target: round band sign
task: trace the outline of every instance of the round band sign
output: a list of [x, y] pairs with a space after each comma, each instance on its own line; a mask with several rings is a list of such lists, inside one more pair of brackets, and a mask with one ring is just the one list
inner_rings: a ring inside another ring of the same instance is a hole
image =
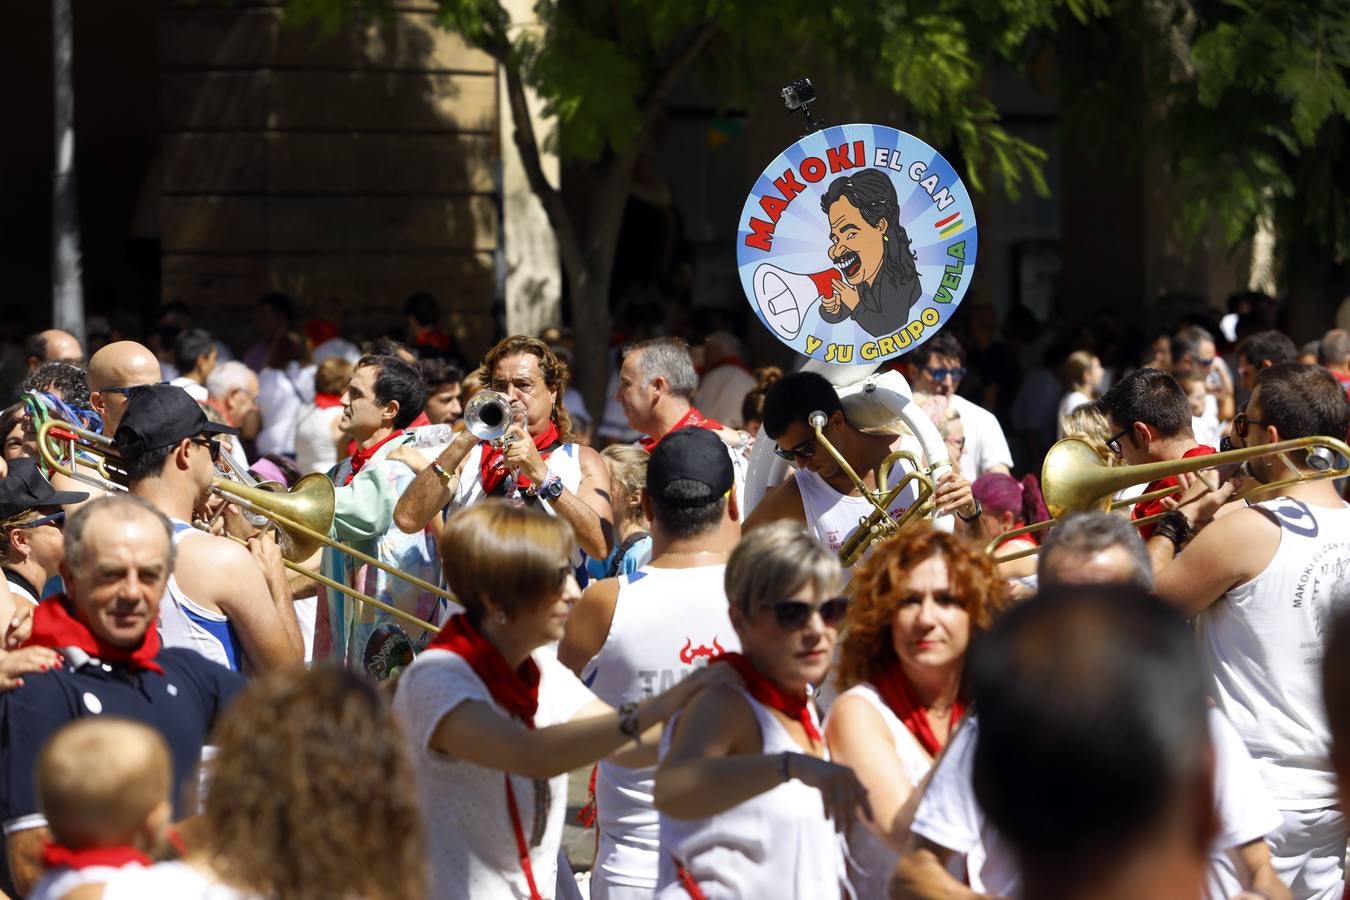
[[738, 225], [737, 264], [742, 287], [757, 316], [779, 339], [803, 355], [828, 362], [857, 365], [877, 362], [912, 350], [940, 330], [960, 303], [973, 276], [977, 247], [976, 221], [968, 192], [951, 165], [933, 148], [912, 135], [887, 126], [851, 123], [814, 132], [786, 149], [761, 174], [744, 205]]

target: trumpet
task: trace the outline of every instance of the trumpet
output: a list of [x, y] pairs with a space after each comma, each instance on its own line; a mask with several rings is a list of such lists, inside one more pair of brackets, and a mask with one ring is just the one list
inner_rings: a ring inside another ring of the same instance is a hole
[[[286, 568], [427, 631], [435, 633], [438, 627], [390, 604], [360, 592], [340, 582], [300, 565], [324, 545], [452, 602], [458, 603], [451, 593], [422, 579], [393, 568], [373, 557], [328, 537], [335, 514], [335, 497], [333, 484], [324, 474], [312, 473], [303, 477], [288, 491], [269, 489], [269, 484], [247, 485], [220, 474], [213, 478], [212, 491], [248, 512], [264, 517], [275, 529]], [[117, 463], [118, 457], [112, 438], [55, 419], [43, 424], [38, 433], [37, 446], [45, 464], [64, 475], [90, 483], [90, 476], [80, 477], [74, 465], [63, 461], [51, 447], [56, 439], [64, 442], [70, 450], [71, 459], [76, 448], [99, 458], [98, 469], [100, 473], [108, 471], [107, 465]], [[125, 486], [110, 478], [99, 486], [105, 490], [127, 490]]]
[[[817, 444], [830, 454], [874, 509], [868, 516], [860, 518], [858, 527], [853, 530], [840, 548], [838, 555], [842, 566], [851, 567], [872, 544], [892, 537], [916, 517], [926, 517], [931, 510], [934, 482], [915, 455], [905, 450], [894, 451], [886, 456], [878, 469], [878, 487], [875, 491], [868, 488], [850, 464], [824, 434], [823, 429], [829, 418], [822, 411], [811, 412], [808, 421], [814, 431]], [[912, 482], [918, 482], [919, 497], [897, 519], [889, 513], [890, 504]], [[890, 473], [895, 464], [902, 461], [909, 462], [913, 468], [893, 486], [888, 487]]]
[[487, 389], [481, 389], [473, 396], [465, 407], [463, 415], [466, 429], [479, 440], [495, 444], [502, 444], [510, 441], [508, 432], [514, 419], [511, 400], [503, 393]]
[[[1042, 489], [1051, 520], [1021, 527], [999, 534], [985, 548], [1001, 563], [1038, 553], [1040, 548], [1030, 548], [1000, 556], [995, 553], [1002, 544], [1014, 538], [1052, 528], [1068, 514], [1095, 510], [1107, 512], [1176, 494], [1179, 487], [1166, 487], [1126, 500], [1111, 499], [1122, 489], [1167, 477], [1210, 469], [1230, 469], [1230, 473], [1249, 461], [1264, 456], [1278, 456], [1295, 475], [1249, 488], [1231, 499], [1240, 501], [1254, 494], [1272, 492], [1298, 483], [1350, 475], [1350, 463], [1336, 466], [1336, 457], [1350, 461], [1350, 448], [1344, 441], [1326, 436], [1308, 436], [1268, 444], [1237, 448], [1209, 455], [1137, 465], [1112, 467], [1105, 464], [1090, 445], [1078, 438], [1067, 438], [1056, 443], [1048, 452], [1042, 468]], [[1294, 466], [1290, 453], [1305, 450], [1311, 472]], [[1161, 518], [1159, 514], [1136, 519], [1132, 524], [1142, 526]]]

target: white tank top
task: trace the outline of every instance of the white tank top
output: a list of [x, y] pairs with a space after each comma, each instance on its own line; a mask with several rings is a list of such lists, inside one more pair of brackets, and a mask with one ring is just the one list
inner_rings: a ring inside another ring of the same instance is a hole
[[[548, 471], [559, 476], [565, 488], [574, 494], [578, 491], [582, 478], [580, 459], [581, 444], [569, 443], [556, 447], [545, 460]], [[485, 495], [481, 479], [481, 460], [484, 446], [481, 442], [469, 451], [462, 465], [461, 471], [464, 476], [459, 480], [455, 500], [458, 506], [467, 506], [482, 500]], [[550, 503], [542, 500], [539, 505], [548, 511], [551, 516], [555, 514]]]
[[[158, 625], [162, 644], [166, 647], [182, 647], [193, 650], [208, 659], [237, 672], [242, 671], [243, 661], [242, 646], [228, 618], [220, 612], [209, 610], [193, 602], [183, 591], [172, 573], [168, 579], [159, 610]], [[175, 547], [179, 547], [184, 539], [203, 534], [188, 523], [172, 518]]]
[[[731, 624], [724, 589], [725, 564], [680, 569], [644, 567], [622, 578], [609, 632], [604, 645], [582, 672], [582, 678], [596, 696], [615, 708], [664, 692], [714, 655], [741, 650], [739, 640]], [[660, 836], [658, 818], [653, 802], [654, 767], [635, 769], [600, 761], [596, 781], [596, 793], [599, 845], [593, 877], [621, 886], [655, 889], [658, 870]]]
[[1257, 505], [1280, 525], [1280, 544], [1268, 567], [1251, 581], [1236, 587], [1195, 618], [1198, 635], [1211, 674], [1216, 702], [1243, 739], [1278, 807], [1287, 811], [1330, 808], [1337, 800], [1335, 775], [1329, 761], [1330, 738], [1321, 695], [1321, 667], [1325, 634], [1333, 612], [1333, 599], [1350, 596], [1350, 505], [1337, 509], [1310, 506], [1289, 498], [1280, 498]]
[[[813, 471], [803, 468], [793, 472], [801, 496], [806, 522], [816, 540], [833, 552], [838, 552], [851, 533], [876, 509], [864, 497], [841, 493]], [[894, 499], [887, 511], [896, 519], [918, 499], [918, 482], [911, 481]], [[949, 532], [953, 530], [952, 516], [938, 517], [934, 524], [938, 529]], [[892, 470], [892, 484], [912, 468], [902, 462]]]
[[[846, 855], [843, 838], [823, 814], [819, 791], [794, 779], [714, 816], [699, 820], [679, 820], [663, 814], [660, 818], [660, 872], [656, 896], [662, 900], [686, 900], [688, 893], [678, 879], [675, 860], [679, 859], [709, 900], [819, 900], [854, 895], [847, 879]], [[763, 739], [763, 754], [803, 751], [768, 709], [737, 687], [755, 715]], [[663, 734], [663, 754], [668, 747], [670, 727]]]
[[[851, 882], [859, 897], [886, 897], [890, 876], [900, 856], [861, 821], [854, 821], [848, 842], [852, 873]], [[902, 767], [912, 786], [917, 787], [934, 763], [909, 730], [892, 711], [872, 685], [861, 683], [845, 691], [840, 697], [858, 697], [873, 706], [881, 716], [891, 736]]]
[[338, 461], [337, 447], [331, 424], [342, 415], [342, 406], [323, 408], [311, 405], [301, 414], [296, 426], [295, 439], [296, 465], [305, 473], [327, 473]]

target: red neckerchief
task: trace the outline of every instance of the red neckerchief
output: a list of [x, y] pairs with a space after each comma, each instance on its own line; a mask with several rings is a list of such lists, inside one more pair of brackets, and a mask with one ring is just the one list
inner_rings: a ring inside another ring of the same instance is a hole
[[733, 355], [719, 360], [712, 366], [710, 370], [725, 366], [731, 366], [742, 370], [753, 375], [753, 370], [745, 360], [738, 355]]
[[[454, 652], [467, 662], [487, 688], [494, 701], [511, 715], [519, 719], [529, 728], [534, 729], [534, 717], [537, 710], [541, 673], [533, 658], [529, 657], [513, 672], [498, 649], [479, 632], [464, 612], [450, 618], [436, 636], [427, 644], [427, 649], [444, 649]], [[506, 803], [514, 833], [519, 860], [529, 888], [531, 900], [543, 900], [535, 882], [510, 778], [510, 773], [504, 772]]]
[[665, 436], [682, 428], [691, 427], [702, 428], [708, 430], [720, 430], [724, 427], [720, 422], [706, 417], [696, 408], [691, 406], [686, 414], [678, 421], [664, 434], [658, 437], [644, 436], [638, 441], [642, 448], [650, 453], [661, 441]]
[[[1145, 503], [1137, 503], [1132, 510], [1131, 519], [1133, 520], [1164, 512], [1165, 508], [1162, 503], [1162, 498]], [[1149, 484], [1145, 489], [1144, 493], [1148, 493], [1165, 488], [1179, 486], [1179, 479], [1175, 476], [1167, 476]], [[1213, 454], [1217, 452], [1215, 448], [1205, 445], [1198, 445], [1183, 453], [1182, 459]], [[1140, 535], [1143, 540], [1147, 541], [1154, 531], [1154, 525], [1149, 524], [1140, 527]]]
[[409, 429], [430, 425], [431, 423], [429, 417], [424, 409], [407, 427]]
[[713, 662], [724, 662], [730, 664], [743, 679], [746, 688], [754, 699], [800, 722], [811, 741], [821, 743], [821, 734], [812, 718], [806, 693], [794, 696], [783, 693], [776, 685], [754, 667], [742, 653], [730, 652], [714, 658]]
[[148, 867], [153, 863], [148, 856], [135, 848], [125, 846], [73, 849], [54, 843], [47, 843], [42, 850], [42, 862], [44, 869], [64, 868], [77, 870], [97, 866], [120, 868], [133, 863]]
[[452, 651], [465, 660], [484, 683], [495, 701], [509, 713], [520, 719], [530, 728], [534, 728], [534, 716], [537, 710], [540, 670], [531, 657], [513, 672], [499, 650], [478, 631], [467, 614], [461, 613], [450, 618], [435, 637], [427, 644], [427, 649], [437, 648]]
[[364, 467], [381, 447], [390, 441], [403, 435], [403, 429], [398, 429], [372, 445], [364, 448], [357, 448], [351, 457], [351, 468], [344, 481], [344, 485], [350, 484], [354, 478]]
[[41, 646], [56, 650], [68, 647], [75, 647], [105, 663], [117, 663], [133, 671], [148, 670], [162, 675], [165, 671], [155, 660], [161, 648], [159, 634], [153, 623], [147, 628], [141, 645], [129, 650], [108, 643], [94, 634], [86, 625], [75, 618], [67, 608], [65, 595], [59, 595], [43, 600], [33, 612], [31, 634], [24, 646]]
[[[893, 713], [897, 716], [929, 755], [935, 757], [940, 753], [942, 747], [931, 727], [926, 708], [918, 702], [908, 678], [904, 674], [900, 663], [897, 658], [873, 682], [880, 696]], [[965, 710], [965, 703], [958, 698], [953, 704], [950, 729], [954, 730]]]
[[[480, 461], [480, 477], [485, 495], [491, 495], [504, 479], [508, 471], [504, 463], [504, 449], [493, 445], [484, 446]], [[540, 434], [531, 438], [541, 457], [546, 460], [548, 456], [560, 443], [560, 435], [555, 422], [550, 420], [548, 428]], [[519, 488], [529, 487], [532, 483], [524, 475], [518, 474], [516, 480]]]
[[331, 408], [342, 405], [341, 395], [321, 392], [316, 392], [314, 400], [316, 407], [323, 409]]
[[448, 351], [450, 347], [450, 339], [448, 334], [433, 326], [429, 326], [418, 331], [413, 340], [414, 346], [426, 346], [442, 352]]

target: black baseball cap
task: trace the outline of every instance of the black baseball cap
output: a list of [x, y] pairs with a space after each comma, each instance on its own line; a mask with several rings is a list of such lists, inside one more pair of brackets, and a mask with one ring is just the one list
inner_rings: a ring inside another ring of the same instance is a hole
[[[734, 484], [734, 471], [728, 447], [715, 432], [703, 428], [689, 427], [667, 434], [652, 451], [648, 464], [646, 490], [664, 506], [678, 508], [701, 506], [720, 498], [729, 492]], [[671, 497], [666, 492], [667, 486], [678, 480], [698, 482], [708, 488], [707, 495], [691, 497]]]
[[5, 519], [28, 510], [82, 502], [88, 499], [89, 493], [78, 491], [57, 491], [42, 475], [35, 460], [26, 457], [10, 460], [8, 474], [0, 483], [0, 519]]
[[238, 435], [238, 429], [211, 422], [196, 401], [191, 398], [183, 388], [168, 384], [141, 385], [132, 391], [114, 439], [120, 453], [127, 458], [137, 458], [147, 452], [178, 444], [182, 440], [200, 435], [226, 434]]

